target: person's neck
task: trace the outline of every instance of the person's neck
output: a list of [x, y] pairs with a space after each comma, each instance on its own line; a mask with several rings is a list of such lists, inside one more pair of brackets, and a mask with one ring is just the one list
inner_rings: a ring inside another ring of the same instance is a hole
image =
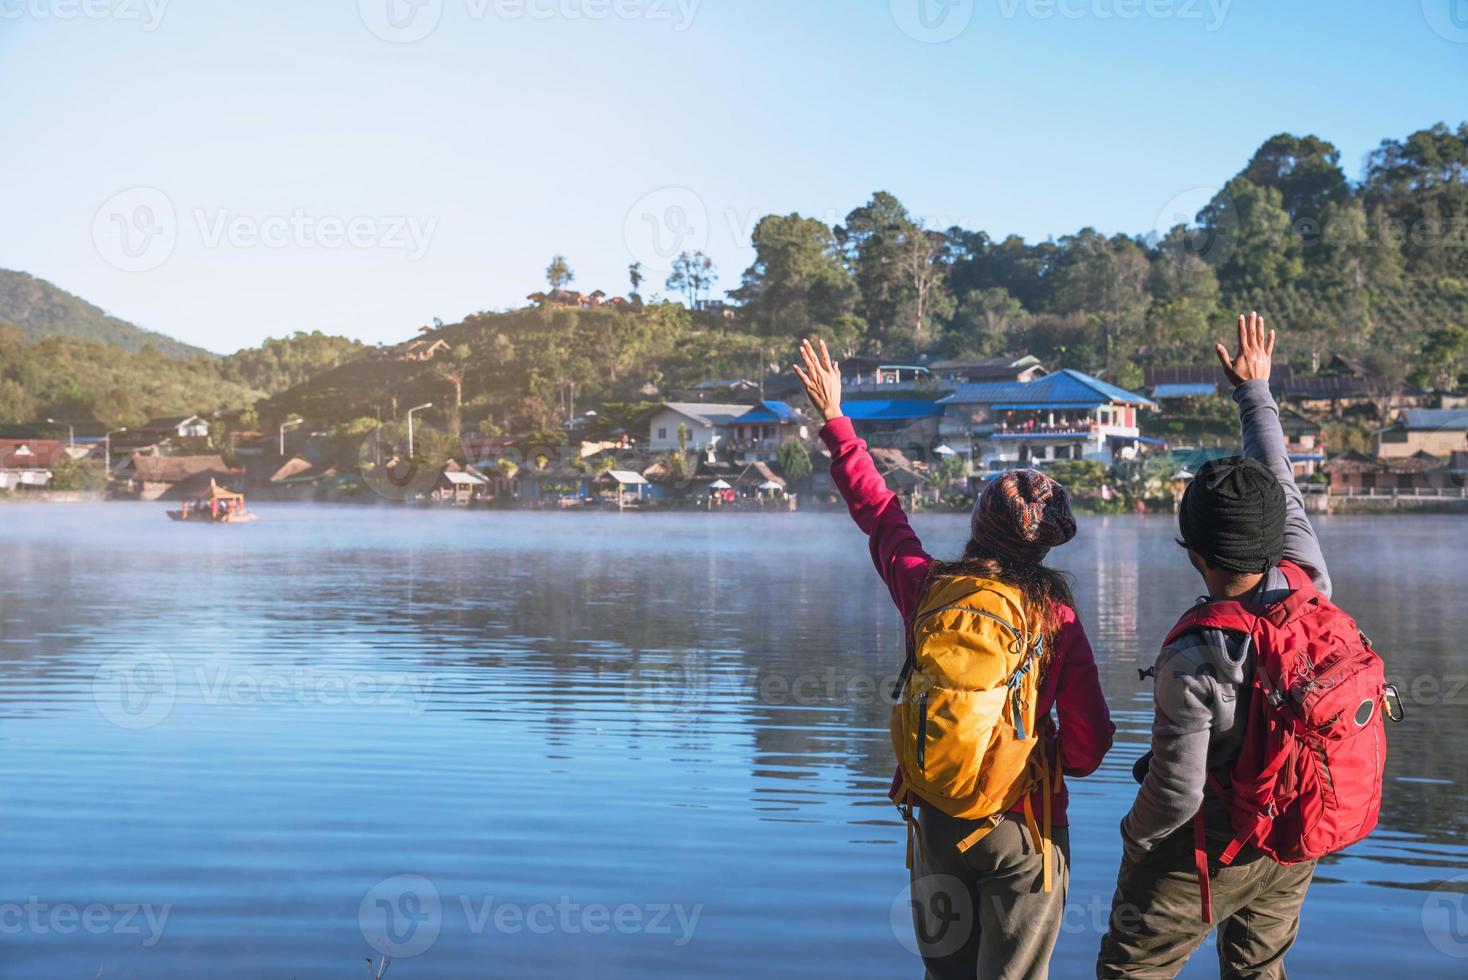
[[1210, 569], [1204, 575], [1211, 600], [1245, 600], [1253, 595], [1265, 578], [1263, 573], [1244, 575], [1227, 572], [1221, 572]]

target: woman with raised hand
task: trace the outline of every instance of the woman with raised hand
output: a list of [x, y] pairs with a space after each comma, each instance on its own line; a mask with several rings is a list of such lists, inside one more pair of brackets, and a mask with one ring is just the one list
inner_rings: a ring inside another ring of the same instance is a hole
[[1077, 530], [1063, 486], [1034, 469], [1009, 470], [988, 483], [973, 509], [969, 536], [957, 561], [937, 561], [928, 554], [841, 408], [841, 376], [826, 347], [804, 342], [795, 372], [825, 423], [820, 435], [831, 453], [831, 476], [857, 525], [868, 536], [872, 559], [906, 624], [907, 653], [898, 684], [891, 728], [898, 769], [891, 795], [907, 823], [914, 926], [929, 978], [1044, 979], [1061, 923], [1069, 872], [1066, 776], [1083, 777], [1097, 769], [1114, 735], [1092, 652], [1063, 574], [1042, 564], [1049, 550], [1070, 540]]

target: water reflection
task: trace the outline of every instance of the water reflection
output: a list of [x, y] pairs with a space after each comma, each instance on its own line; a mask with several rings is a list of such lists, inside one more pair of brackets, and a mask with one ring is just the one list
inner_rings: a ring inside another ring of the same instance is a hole
[[[892, 770], [883, 696], [901, 656], [900, 624], [856, 534], [839, 515], [494, 515], [277, 507], [251, 528], [174, 528], [150, 507], [0, 508], [0, 772], [9, 788], [0, 809], [8, 843], [3, 900], [171, 908], [159, 940], [118, 929], [59, 931], [47, 918], [4, 937], [4, 975], [103, 974], [334, 975], [356, 968], [379, 941], [403, 954], [435, 928], [432, 942], [391, 965], [391, 977], [485, 974], [671, 976], [887, 976], [913, 972], [915, 963], [886, 925], [905, 878], [897, 826], [883, 796]], [[1321, 528], [1341, 602], [1362, 620], [1403, 688], [1410, 716], [1390, 733], [1389, 790], [1379, 834], [1321, 870], [1294, 962], [1305, 975], [1408, 964], [1422, 976], [1462, 966], [1427, 940], [1442, 893], [1422, 891], [1468, 870], [1463, 838], [1468, 686], [1456, 651], [1468, 619], [1458, 594], [1465, 525], [1452, 518], [1326, 520]], [[1082, 975], [1094, 953], [1116, 863], [1116, 826], [1133, 793], [1129, 765], [1145, 740], [1151, 705], [1136, 673], [1197, 587], [1165, 520], [1087, 519], [1076, 542], [1055, 554], [1075, 585], [1123, 740], [1096, 777], [1073, 784], [1074, 910], [1059, 944], [1057, 975]], [[924, 515], [918, 525], [936, 552], [956, 553], [967, 525], [960, 516]], [[649, 926], [658, 906], [669, 923], [700, 909], [688, 941]], [[1399, 943], [1341, 942], [1386, 925]], [[620, 911], [628, 928], [593, 929], [593, 917]]]

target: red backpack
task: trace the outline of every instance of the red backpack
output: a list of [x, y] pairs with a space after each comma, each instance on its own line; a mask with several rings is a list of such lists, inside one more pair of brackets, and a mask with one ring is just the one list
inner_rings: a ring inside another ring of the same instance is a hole
[[[1243, 742], [1227, 788], [1210, 775], [1209, 787], [1224, 803], [1236, 836], [1218, 860], [1228, 866], [1247, 843], [1281, 864], [1293, 864], [1329, 855], [1365, 838], [1378, 823], [1386, 749], [1383, 713], [1392, 713], [1382, 661], [1355, 621], [1316, 589], [1306, 572], [1287, 560], [1279, 566], [1293, 592], [1285, 599], [1262, 610], [1231, 599], [1201, 604], [1183, 617], [1167, 637], [1168, 645], [1183, 634], [1205, 628], [1250, 635], [1256, 655]], [[1203, 921], [1212, 921], [1202, 808], [1194, 818], [1195, 858], [1202, 893]]]

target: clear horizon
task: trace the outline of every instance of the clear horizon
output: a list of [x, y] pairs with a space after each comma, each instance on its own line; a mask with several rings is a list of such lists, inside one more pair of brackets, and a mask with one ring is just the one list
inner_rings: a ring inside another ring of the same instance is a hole
[[344, 334], [372, 343], [407, 339], [424, 323], [523, 304], [555, 252], [568, 256], [579, 289], [625, 293], [629, 262], [644, 262], [646, 295], [664, 292], [668, 258], [680, 248], [702, 248], [719, 266], [714, 296], [734, 287], [750, 261], [749, 232], [760, 215], [795, 211], [836, 224], [877, 190], [890, 190], [927, 223], [1042, 239], [1090, 228], [1141, 235], [1196, 209], [1274, 133], [1315, 134], [1337, 145], [1346, 176], [1357, 180], [1372, 148], [1438, 122], [1459, 124], [1468, 74], [1468, 25], [1447, 0], [1270, 5], [1260, 0], [883, 0], [855, 4], [816, 0], [799, 8], [758, 0], [357, 0], [308, 9], [272, 0], [243, 9], [217, 0], [0, 0], [0, 83], [14, 94], [0, 166], [0, 266], [35, 274], [129, 322], [223, 354], [299, 330]]

